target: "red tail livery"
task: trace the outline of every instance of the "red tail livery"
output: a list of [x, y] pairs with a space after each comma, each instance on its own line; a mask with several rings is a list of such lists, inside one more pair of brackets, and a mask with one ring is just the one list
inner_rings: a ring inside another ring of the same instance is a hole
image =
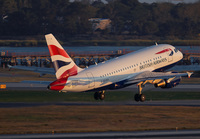
[[74, 62], [69, 56], [63, 48], [55, 38], [52, 34], [49, 34], [45, 36], [46, 38], [47, 43], [51, 57], [51, 59], [53, 63], [56, 74], [57, 79], [66, 78], [68, 78], [70, 76], [78, 75], [76, 74], [81, 70]]

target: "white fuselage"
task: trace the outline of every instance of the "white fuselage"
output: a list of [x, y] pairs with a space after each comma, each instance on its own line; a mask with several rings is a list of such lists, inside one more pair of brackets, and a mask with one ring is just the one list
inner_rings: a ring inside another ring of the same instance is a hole
[[71, 76], [69, 77], [65, 86], [61, 91], [80, 92], [94, 90], [99, 88], [103, 88], [112, 84], [128, 79], [129, 76], [133, 77], [144, 71], [163, 71], [164, 69], [173, 65], [182, 59], [183, 57], [182, 53], [179, 51], [174, 47], [170, 45], [164, 44], [160, 45], [156, 45], [139, 50], [119, 57], [115, 58], [111, 60], [100, 63], [97, 65], [90, 66], [90, 67], [83, 70], [76, 75], [75, 76]]

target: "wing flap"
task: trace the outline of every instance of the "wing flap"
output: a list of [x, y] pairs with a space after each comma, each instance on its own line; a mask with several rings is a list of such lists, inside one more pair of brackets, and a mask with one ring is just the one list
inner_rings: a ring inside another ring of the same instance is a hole
[[194, 73], [190, 72], [184, 73], [180, 73], [164, 72], [166, 73], [162, 72], [158, 72], [144, 71], [146, 72], [142, 72], [135, 76], [130, 77], [132, 78], [127, 79], [127, 84], [133, 84], [141, 82], [152, 83], [152, 84], [160, 82], [162, 80], [167, 80], [169, 82], [175, 78], [180, 77], [188, 76], [189, 77]]

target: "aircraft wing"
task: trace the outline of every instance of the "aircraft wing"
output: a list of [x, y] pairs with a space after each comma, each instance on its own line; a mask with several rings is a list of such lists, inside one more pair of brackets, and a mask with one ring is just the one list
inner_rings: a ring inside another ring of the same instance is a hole
[[190, 79], [190, 76], [194, 73], [189, 72], [185, 73], [180, 73], [164, 72], [158, 72], [144, 71], [146, 72], [142, 72], [136, 75], [137, 76], [129, 77], [129, 79], [127, 79], [127, 84], [134, 84], [143, 82], [143, 83], [145, 82], [146, 83], [148, 82], [154, 84], [164, 80], [167, 82], [170, 82], [175, 79], [179, 78], [183, 76], [188, 76]]
[[38, 73], [40, 73], [41, 76], [46, 74], [50, 74], [55, 75], [55, 72], [53, 68], [48, 68], [38, 67], [30, 66], [32, 67], [22, 66], [12, 66], [8, 65], [8, 66], [11, 70], [13, 68], [14, 69], [18, 69], [32, 71]]

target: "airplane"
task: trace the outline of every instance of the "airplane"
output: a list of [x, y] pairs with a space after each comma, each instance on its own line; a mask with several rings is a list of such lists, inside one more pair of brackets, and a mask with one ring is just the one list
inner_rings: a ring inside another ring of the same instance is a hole
[[172, 88], [179, 84], [182, 76], [187, 76], [189, 77], [193, 74], [189, 72], [185, 73], [164, 72], [165, 70], [170, 68], [177, 64], [183, 57], [183, 54], [176, 48], [171, 45], [167, 44], [158, 44], [115, 58], [89, 67], [84, 69], [77, 66], [60, 44], [52, 34], [47, 34], [45, 36], [48, 47], [53, 64], [55, 70], [56, 80], [48, 85], [48, 89], [51, 90], [66, 92], [95, 92], [93, 97], [97, 100], [105, 100], [105, 90], [120, 89], [132, 85], [136, 84], [138, 87], [138, 93], [134, 97], [135, 101], [145, 102], [145, 96], [142, 92], [144, 85], [148, 83], [152, 84], [156, 87], [160, 87], [164, 89], [168, 88]]

